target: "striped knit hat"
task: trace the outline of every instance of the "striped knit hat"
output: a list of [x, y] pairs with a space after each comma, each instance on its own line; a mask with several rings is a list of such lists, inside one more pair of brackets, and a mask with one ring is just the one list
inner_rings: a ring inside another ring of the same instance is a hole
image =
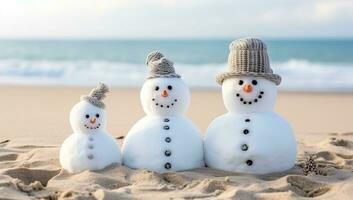
[[181, 76], [175, 73], [174, 65], [172, 61], [168, 60], [163, 54], [158, 51], [154, 51], [156, 52], [152, 52], [147, 56], [146, 61], [146, 65], [148, 66], [149, 70], [149, 74], [147, 77], [147, 79], [155, 78], [159, 78], [163, 77], [164, 78], [180, 78]]
[[281, 77], [273, 72], [270, 66], [267, 50], [265, 43], [258, 39], [254, 38], [246, 38], [242, 39], [239, 39], [232, 42], [229, 47], [230, 52], [228, 59], [228, 71], [217, 75], [216, 80], [221, 86], [224, 80], [231, 77], [242, 76], [249, 76], [262, 77], [267, 79], [273, 82], [277, 85], [279, 85], [281, 81]]

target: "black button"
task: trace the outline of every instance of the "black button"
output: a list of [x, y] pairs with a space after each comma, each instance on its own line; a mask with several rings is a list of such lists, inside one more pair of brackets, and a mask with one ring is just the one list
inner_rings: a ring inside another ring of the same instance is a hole
[[171, 142], [171, 138], [170, 137], [166, 137], [165, 140], [168, 144], [169, 143]]
[[250, 122], [250, 119], [245, 119], [245, 122]]
[[250, 166], [253, 164], [253, 161], [251, 160], [247, 160], [246, 163], [249, 167]]
[[93, 154], [88, 154], [87, 158], [91, 160], [95, 157], [94, 156]]
[[245, 135], [249, 133], [249, 130], [248, 129], [244, 129], [243, 132]]
[[166, 162], [164, 166], [165, 168], [166, 169], [171, 169], [171, 163], [167, 162], [167, 164]]
[[242, 144], [241, 147], [242, 152], [243, 151], [247, 151], [249, 147], [248, 146], [247, 144]]
[[171, 128], [167, 125], [166, 125], [162, 128], [165, 130], [169, 130]]
[[167, 117], [166, 119], [165, 117], [164, 122], [169, 122], [170, 121]]
[[165, 152], [165, 156], [169, 157], [170, 155], [171, 157], [172, 152], [170, 150], [166, 150]]

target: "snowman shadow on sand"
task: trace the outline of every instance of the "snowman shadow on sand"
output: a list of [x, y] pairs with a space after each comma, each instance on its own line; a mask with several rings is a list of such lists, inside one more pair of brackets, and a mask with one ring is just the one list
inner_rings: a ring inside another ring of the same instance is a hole
[[63, 169], [64, 169], [71, 173], [80, 172], [86, 170], [100, 170], [114, 163], [121, 164], [121, 155], [119, 146], [115, 140], [106, 130], [107, 117], [104, 109], [105, 105], [102, 101], [109, 89], [105, 84], [100, 84], [92, 90], [88, 96], [82, 96], [80, 102], [73, 107], [70, 113], [70, 123], [74, 133], [72, 134], [65, 140], [60, 149], [60, 163]]
[[227, 171], [256, 174], [264, 174], [284, 171], [293, 167], [296, 159], [296, 142], [290, 125], [281, 117], [273, 111], [277, 94], [277, 90], [276, 85], [280, 85], [281, 77], [273, 73], [270, 66], [265, 44], [261, 40], [253, 38], [246, 38], [237, 40], [231, 43], [228, 61], [228, 71], [217, 76], [217, 81], [222, 87], [223, 100], [228, 113], [218, 117], [210, 124], [207, 130], [204, 141], [205, 155], [205, 162], [211, 168]]
[[179, 75], [175, 73], [173, 63], [167, 59], [164, 55], [159, 52], [153, 52], [148, 55], [146, 63], [150, 71], [149, 75], [141, 90], [140, 97], [143, 108], [147, 115], [138, 121], [131, 129], [126, 137], [122, 147], [123, 164], [134, 169], [145, 169], [160, 172], [177, 171], [181, 171], [204, 167], [203, 154], [203, 142], [200, 133], [195, 125], [188, 119], [184, 115], [190, 103], [190, 93], [188, 88]]

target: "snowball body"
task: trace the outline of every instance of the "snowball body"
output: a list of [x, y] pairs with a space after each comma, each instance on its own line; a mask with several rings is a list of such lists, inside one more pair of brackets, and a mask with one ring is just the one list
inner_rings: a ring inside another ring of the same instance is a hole
[[60, 151], [60, 163], [63, 168], [69, 172], [74, 173], [86, 170], [100, 170], [114, 163], [121, 164], [121, 155], [119, 146], [114, 139], [106, 130], [106, 112], [102, 109], [95, 106], [85, 101], [81, 101], [73, 107], [70, 113], [70, 122], [74, 133], [67, 138], [61, 146]]
[[146, 169], [159, 172], [176, 171], [181, 171], [190, 169], [199, 168], [204, 166], [203, 155], [203, 143], [199, 132], [195, 125], [183, 115], [187, 109], [190, 102], [190, 95], [189, 90], [185, 83], [179, 78], [153, 78], [146, 81], [141, 90], [140, 97], [143, 108], [147, 115], [138, 121], [129, 132], [126, 137], [122, 148], [123, 162], [126, 166], [137, 169]]
[[[273, 111], [277, 94], [277, 89], [274, 83], [266, 79], [259, 77], [242, 76], [226, 79], [222, 85], [222, 90], [223, 100], [228, 113], [218, 117], [210, 124], [207, 130], [204, 141], [205, 159], [207, 165], [212, 168], [229, 171], [258, 174], [263, 174], [288, 170], [294, 166], [296, 157], [296, 143], [293, 132], [289, 124], [280, 116]], [[245, 85], [250, 85], [251, 90], [245, 91], [244, 89]]]

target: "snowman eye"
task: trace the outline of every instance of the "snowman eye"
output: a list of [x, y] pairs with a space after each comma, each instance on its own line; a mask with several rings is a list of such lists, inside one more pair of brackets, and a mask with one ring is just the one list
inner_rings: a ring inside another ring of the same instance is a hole
[[157, 92], [159, 90], [159, 86], [156, 86], [155, 89]]
[[86, 118], [88, 119], [90, 116], [89, 115], [85, 115]]
[[241, 85], [245, 82], [243, 80], [239, 80], [238, 84]]
[[172, 90], [172, 86], [170, 85], [166, 88], [168, 88], [168, 90]]
[[256, 80], [252, 80], [252, 84], [255, 85], [257, 85], [257, 81]]
[[96, 114], [96, 116], [98, 119], [100, 115], [98, 114]]

